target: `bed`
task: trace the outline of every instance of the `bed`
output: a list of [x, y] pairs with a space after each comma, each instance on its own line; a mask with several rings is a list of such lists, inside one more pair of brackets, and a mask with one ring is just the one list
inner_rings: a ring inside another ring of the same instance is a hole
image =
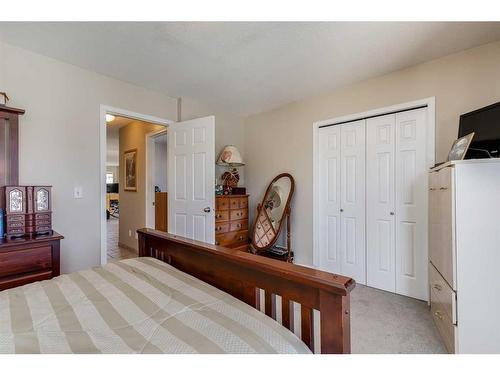
[[[321, 353], [346, 353], [350, 351], [349, 334], [349, 292], [355, 284], [351, 279], [277, 261], [177, 237], [148, 229], [139, 230], [140, 257], [113, 263], [0, 292], [0, 353], [309, 353], [314, 350], [314, 326], [313, 309], [322, 310], [320, 322]], [[301, 340], [292, 332], [294, 318], [292, 300], [301, 303]], [[276, 293], [263, 292], [265, 306], [261, 306], [261, 289], [281, 292], [281, 325], [276, 318]]]

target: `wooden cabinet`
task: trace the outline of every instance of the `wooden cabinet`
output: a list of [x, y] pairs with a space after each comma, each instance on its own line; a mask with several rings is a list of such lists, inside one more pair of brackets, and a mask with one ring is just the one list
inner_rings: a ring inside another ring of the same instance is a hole
[[155, 192], [155, 229], [161, 231], [168, 232], [168, 192]]
[[50, 235], [45, 235], [28, 238], [4, 239], [0, 241], [0, 290], [11, 288], [37, 281], [49, 279], [60, 275], [60, 241], [64, 237], [54, 232]]
[[499, 189], [500, 183], [500, 159], [480, 159], [448, 162], [431, 170], [429, 176], [429, 282], [431, 313], [440, 334], [449, 353], [500, 353], [500, 285], [498, 271], [500, 264], [500, 228], [498, 222], [498, 213], [500, 209]]
[[216, 245], [245, 250], [248, 242], [248, 195], [227, 195], [225, 196], [216, 196], [215, 231]]

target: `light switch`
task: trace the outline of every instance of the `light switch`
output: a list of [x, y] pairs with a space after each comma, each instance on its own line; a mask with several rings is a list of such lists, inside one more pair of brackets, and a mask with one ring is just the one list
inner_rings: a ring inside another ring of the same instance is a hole
[[79, 199], [83, 198], [83, 191], [82, 187], [74, 187], [74, 197], [75, 199]]

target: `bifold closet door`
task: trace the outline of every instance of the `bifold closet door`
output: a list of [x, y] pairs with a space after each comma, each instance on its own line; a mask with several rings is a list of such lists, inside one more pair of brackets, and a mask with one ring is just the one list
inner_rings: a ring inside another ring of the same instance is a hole
[[366, 167], [367, 185], [366, 193], [367, 203], [366, 207], [367, 237], [367, 285], [392, 292], [396, 292], [396, 281], [395, 270], [396, 254], [395, 243], [396, 239], [395, 232], [395, 131], [396, 114], [376, 117], [367, 120], [366, 127], [366, 157], [367, 163]]
[[420, 299], [427, 300], [428, 296], [428, 197], [427, 132], [427, 108], [396, 113], [396, 125], [395, 129], [396, 145], [395, 161], [396, 197], [396, 293]]
[[330, 126], [319, 129], [319, 177], [320, 181], [319, 192], [320, 197], [319, 202], [320, 219], [319, 220], [319, 244], [320, 248], [319, 257], [320, 268], [335, 273], [341, 273], [340, 250], [340, 242], [341, 238], [340, 231], [340, 160], [341, 136], [340, 126]]
[[319, 130], [319, 175], [320, 183], [319, 192], [320, 196], [319, 203], [320, 216], [319, 221], [320, 268], [354, 278], [358, 283], [366, 284], [365, 231], [365, 120], [343, 124], [326, 127]]
[[365, 120], [361, 120], [340, 125], [341, 137], [341, 189], [340, 209], [341, 257], [341, 273], [355, 279], [358, 283], [366, 284], [365, 220], [366, 207], [365, 202], [365, 157], [366, 153], [365, 136]]

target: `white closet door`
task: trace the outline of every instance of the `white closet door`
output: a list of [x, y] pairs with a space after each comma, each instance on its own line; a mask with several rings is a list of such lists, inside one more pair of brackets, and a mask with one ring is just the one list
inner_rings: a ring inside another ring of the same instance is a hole
[[427, 279], [428, 241], [427, 214], [427, 196], [428, 182], [427, 149], [426, 144], [427, 136], [426, 132], [427, 126], [427, 109], [423, 108], [396, 114], [396, 169], [395, 173], [396, 183], [396, 292], [405, 295], [426, 300], [428, 296]]
[[341, 273], [355, 279], [357, 283], [366, 284], [365, 227], [365, 153], [366, 149], [365, 142], [365, 119], [341, 125], [341, 228]]
[[366, 175], [367, 221], [367, 285], [392, 292], [396, 292], [395, 262], [396, 258], [395, 249], [395, 183], [394, 176], [395, 142], [395, 125], [396, 115], [392, 114], [368, 119], [366, 123], [366, 139], [367, 147], [366, 151], [367, 169]]
[[330, 272], [341, 273], [340, 252], [340, 145], [341, 141], [340, 126], [331, 126], [319, 129], [319, 157], [320, 199], [319, 203], [320, 217], [319, 221], [320, 245], [320, 268]]

